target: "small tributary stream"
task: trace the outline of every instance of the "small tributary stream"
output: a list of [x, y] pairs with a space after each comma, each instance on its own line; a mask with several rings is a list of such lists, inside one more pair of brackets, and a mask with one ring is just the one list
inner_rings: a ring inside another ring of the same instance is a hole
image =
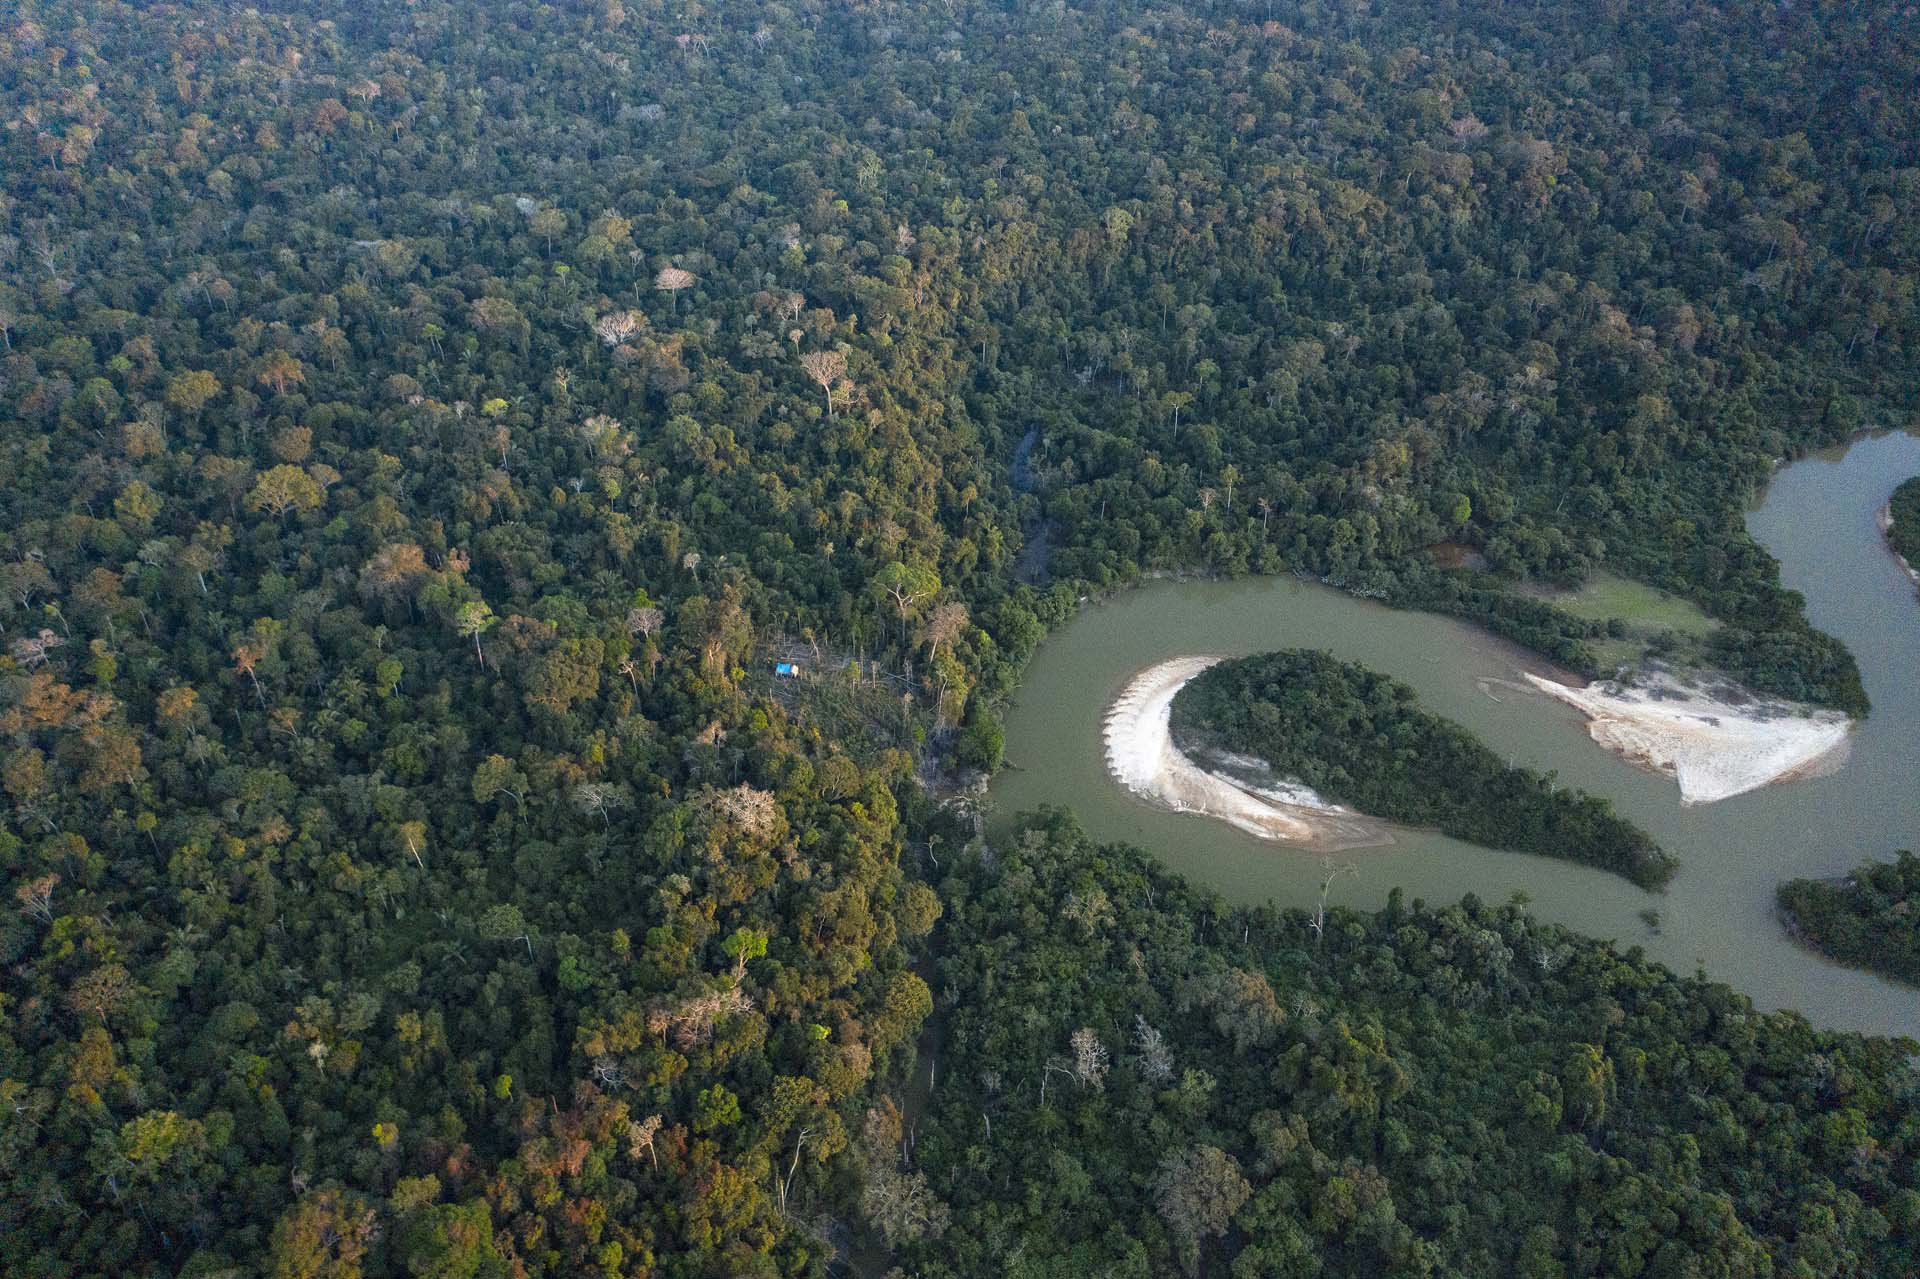
[[[1337, 879], [1333, 900], [1354, 907], [1378, 907], [1396, 885], [1436, 906], [1471, 892], [1495, 903], [1524, 892], [1539, 916], [1646, 952], [1682, 973], [1698, 969], [1749, 994], [1761, 1007], [1796, 1007], [1821, 1026], [1920, 1036], [1920, 991], [1831, 963], [1790, 941], [1773, 915], [1774, 888], [1785, 878], [1839, 876], [1862, 860], [1920, 846], [1920, 603], [1882, 540], [1874, 515], [1899, 480], [1920, 472], [1920, 436], [1884, 433], [1797, 462], [1778, 473], [1748, 525], [1780, 562], [1785, 583], [1805, 594], [1812, 623], [1846, 641], [1859, 662], [1875, 712], [1855, 730], [1847, 763], [1836, 772], [1702, 806], [1683, 806], [1675, 785], [1608, 754], [1589, 740], [1578, 711], [1511, 686], [1536, 660], [1482, 631], [1435, 616], [1387, 609], [1319, 586], [1285, 580], [1157, 581], [1086, 610], [1047, 641], [1036, 655], [1007, 720], [1007, 768], [991, 787], [1000, 820], [1043, 803], [1071, 807], [1094, 838], [1132, 842], [1234, 901], [1310, 906], [1325, 875], [1320, 855], [1266, 842], [1211, 818], [1156, 809], [1121, 788], [1107, 772], [1100, 726], [1107, 709], [1132, 676], [1153, 663], [1188, 654], [1238, 655], [1286, 647], [1315, 647], [1397, 677], [1415, 688], [1427, 708], [1467, 726], [1512, 760], [1606, 797], [1681, 859], [1682, 870], [1665, 894], [1647, 894], [1620, 878], [1555, 860], [1486, 850], [1423, 832], [1399, 832], [1394, 845], [1336, 855], [1355, 872]], [[1650, 908], [1660, 915], [1657, 931], [1641, 917]]]

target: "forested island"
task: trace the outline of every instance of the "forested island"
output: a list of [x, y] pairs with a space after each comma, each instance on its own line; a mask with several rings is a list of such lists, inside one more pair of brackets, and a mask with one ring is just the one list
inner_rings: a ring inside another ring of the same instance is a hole
[[1777, 900], [1784, 922], [1795, 937], [1838, 960], [1920, 985], [1920, 858], [1903, 849], [1892, 862], [1866, 862], [1839, 881], [1797, 879], [1781, 885]]
[[[1303, 1038], [1274, 1097], [1207, 1118], [1214, 1083], [1255, 1090], [1217, 1041], [1175, 1044], [1188, 1126], [1129, 1168], [1051, 1092], [1028, 1156], [1085, 1135], [1084, 1166], [1014, 1179], [974, 1110], [944, 1110], [922, 1165], [889, 1098], [937, 1001], [1035, 1049], [1061, 1015], [1118, 1049], [1075, 983], [1150, 980], [1129, 948], [1093, 977], [986, 988], [982, 964], [1017, 926], [1063, 974], [1096, 951], [1100, 894], [1135, 909], [1104, 865], [1035, 864], [1086, 884], [1078, 916], [1058, 916], [1033, 872], [995, 888], [971, 823], [940, 802], [999, 759], [999, 714], [1036, 644], [1087, 595], [1162, 571], [1302, 574], [1372, 598], [1462, 615], [1585, 670], [1597, 626], [1520, 591], [1609, 569], [1675, 591], [1714, 618], [1714, 662], [1758, 690], [1856, 712], [1867, 703], [1852, 656], [1812, 626], [1741, 516], [1776, 461], [1912, 410], [1920, 375], [1914, 22], [1878, 6], [997, 2], [372, 0], [355, 3], [13, 4], [0, 24], [0, 863], [11, 908], [0, 923], [0, 1271], [10, 1276], [817, 1276], [855, 1247], [909, 1247], [958, 1222], [918, 1265], [997, 1275], [1045, 1191], [1079, 1196], [1062, 1237], [1131, 1261], [1141, 1179], [1161, 1177], [1181, 1231], [1154, 1259], [1220, 1247], [1203, 1189], [1233, 1161], [1262, 1183], [1249, 1211], [1347, 1237], [1325, 1267], [1376, 1274], [1372, 1239], [1411, 1266], [1525, 1244], [1538, 1264], [1709, 1272], [1895, 1273], [1913, 1229], [1911, 1153], [1886, 1114], [1913, 1098], [1892, 1046], [1835, 1037], [1549, 930], [1543, 962], [1516, 912], [1335, 918], [1321, 949], [1284, 934], [1268, 980]], [[1406, 1147], [1369, 1097], [1398, 1087], [1381, 1054], [1446, 1094], [1447, 1139]], [[1211, 946], [1221, 913], [1118, 853], [1163, 904], [1127, 919]], [[1393, 972], [1444, 971], [1377, 1035], [1304, 1012], [1361, 1004]], [[986, 1046], [954, 1100], [1037, 1084]], [[1369, 1163], [1420, 1160], [1403, 1233]], [[1573, 1138], [1600, 1105], [1662, 1125]], [[1485, 572], [1435, 567], [1439, 543], [1470, 547]], [[944, 893], [968, 918], [934, 954]], [[1045, 941], [1093, 912], [1079, 950]], [[1510, 1176], [1538, 1195], [1503, 1217]]]
[[1915, 476], [1897, 485], [1890, 498], [1886, 514], [1887, 536], [1889, 544], [1910, 576], [1920, 574], [1920, 529], [1920, 476]]
[[1620, 873], [1645, 888], [1658, 888], [1671, 878], [1679, 864], [1644, 832], [1614, 813], [1606, 800], [1555, 785], [1554, 778], [1508, 764], [1465, 728], [1420, 709], [1413, 690], [1396, 680], [1316, 650], [1288, 650], [1217, 663], [1184, 686], [1173, 700], [1171, 723], [1175, 743], [1189, 754], [1216, 757], [1222, 752], [1258, 758], [1278, 778], [1299, 781], [1326, 798], [1390, 821], [1437, 828], [1445, 834], [1484, 846], [1564, 858]]
[[1165, 874], [1136, 849], [1092, 845], [1063, 814], [1036, 817], [1010, 846], [959, 867], [944, 885], [953, 997], [939, 1094], [916, 1146], [932, 1190], [952, 1213], [941, 1237], [910, 1252], [917, 1273], [933, 1276], [1005, 1273], [1446, 1276], [1905, 1274], [1920, 1262], [1920, 1194], [1913, 1185], [1915, 1079], [1901, 1043], [1815, 1032], [1796, 1013], [1761, 1013], [1723, 986], [1675, 973], [1502, 907], [1467, 900], [1436, 909], [1395, 899], [1381, 913], [1237, 911]]

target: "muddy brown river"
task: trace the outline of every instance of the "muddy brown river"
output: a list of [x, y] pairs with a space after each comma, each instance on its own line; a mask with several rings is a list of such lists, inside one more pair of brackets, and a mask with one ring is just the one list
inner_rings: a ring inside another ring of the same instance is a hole
[[[1745, 992], [1764, 1008], [1796, 1007], [1820, 1026], [1920, 1036], [1920, 991], [1833, 964], [1790, 941], [1773, 915], [1774, 889], [1784, 878], [1839, 876], [1862, 860], [1920, 846], [1920, 601], [1882, 540], [1874, 515], [1898, 482], [1920, 471], [1920, 436], [1886, 432], [1781, 469], [1748, 522], [1753, 535], [1780, 560], [1784, 581], [1806, 596], [1811, 622], [1847, 642], [1859, 662], [1874, 711], [1853, 733], [1849, 757], [1836, 772], [1703, 805], [1683, 806], [1673, 781], [1635, 768], [1594, 745], [1575, 709], [1511, 686], [1538, 663], [1486, 632], [1435, 616], [1387, 609], [1322, 587], [1283, 579], [1152, 583], [1090, 608], [1051, 636], [1035, 656], [1007, 720], [1007, 768], [991, 787], [999, 820], [1046, 802], [1072, 808], [1093, 837], [1141, 844], [1170, 866], [1236, 901], [1310, 906], [1324, 876], [1321, 856], [1265, 841], [1212, 818], [1157, 809], [1122, 788], [1107, 771], [1101, 729], [1106, 710], [1130, 679], [1150, 664], [1189, 654], [1238, 655], [1286, 647], [1320, 648], [1412, 684], [1427, 708], [1464, 724], [1513, 761], [1608, 798], [1682, 860], [1682, 870], [1664, 894], [1649, 894], [1618, 877], [1551, 859], [1482, 849], [1430, 833], [1397, 831], [1394, 845], [1342, 853], [1332, 900], [1352, 907], [1378, 907], [1396, 885], [1434, 905], [1472, 893], [1496, 903], [1523, 892], [1537, 915], [1645, 952], [1681, 972], [1698, 969]], [[1657, 931], [1641, 917], [1648, 908], [1660, 913]]]

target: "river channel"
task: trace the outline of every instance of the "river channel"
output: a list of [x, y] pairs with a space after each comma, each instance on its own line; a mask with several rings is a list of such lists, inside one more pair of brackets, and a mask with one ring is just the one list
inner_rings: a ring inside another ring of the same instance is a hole
[[[1779, 560], [1785, 583], [1805, 594], [1810, 621], [1847, 643], [1860, 665], [1874, 713], [1855, 729], [1846, 763], [1831, 775], [1771, 787], [1710, 805], [1683, 806], [1674, 782], [1631, 766], [1593, 744], [1573, 708], [1511, 687], [1521, 669], [1542, 669], [1537, 660], [1483, 631], [1436, 616], [1390, 609], [1294, 580], [1156, 581], [1084, 610], [1038, 650], [1007, 719], [1007, 761], [990, 792], [1000, 821], [1044, 803], [1070, 807], [1095, 839], [1140, 844], [1173, 869], [1239, 902], [1310, 906], [1325, 874], [1320, 855], [1262, 841], [1211, 818], [1156, 809], [1121, 788], [1106, 771], [1100, 728], [1105, 711], [1128, 680], [1148, 665], [1185, 654], [1239, 655], [1287, 647], [1320, 648], [1413, 685], [1427, 709], [1461, 722], [1518, 765], [1558, 772], [1560, 781], [1606, 797], [1681, 859], [1681, 871], [1664, 894], [1650, 894], [1615, 876], [1551, 859], [1486, 850], [1426, 832], [1397, 831], [1393, 846], [1342, 853], [1331, 901], [1360, 909], [1378, 907], [1395, 885], [1435, 906], [1471, 893], [1497, 903], [1524, 892], [1536, 915], [1646, 953], [1680, 972], [1702, 971], [1743, 991], [1763, 1008], [1795, 1007], [1818, 1026], [1920, 1037], [1920, 991], [1836, 965], [1790, 941], [1773, 915], [1774, 890], [1782, 879], [1841, 875], [1861, 861], [1920, 845], [1920, 600], [1885, 546], [1874, 517], [1898, 481], [1920, 472], [1920, 436], [1889, 432], [1798, 461], [1779, 471], [1747, 525]], [[1641, 917], [1650, 908], [1660, 913], [1657, 931]]]

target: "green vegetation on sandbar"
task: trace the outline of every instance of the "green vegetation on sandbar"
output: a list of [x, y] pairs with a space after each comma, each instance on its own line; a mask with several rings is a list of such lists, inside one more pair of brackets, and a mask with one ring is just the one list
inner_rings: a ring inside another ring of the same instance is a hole
[[1909, 1172], [1916, 1144], [1909, 1042], [1818, 1032], [1795, 1012], [1761, 1013], [1734, 991], [1471, 897], [1434, 909], [1392, 898], [1382, 912], [1233, 910], [1124, 845], [1096, 846], [1059, 812], [1038, 815], [993, 858], [963, 859], [944, 884], [947, 944], [938, 985], [953, 996], [934, 1107], [920, 1124], [915, 1154], [952, 1216], [942, 1237], [912, 1250], [907, 1271], [931, 1279], [981, 1275], [1278, 1276], [1906, 1275], [1920, 1262], [1920, 1200]]
[[1867, 862], [1841, 881], [1795, 880], [1780, 885], [1777, 902], [1789, 930], [1795, 937], [1840, 961], [1909, 982], [1920, 983], [1920, 858], [1901, 850], [1893, 863]]
[[1298, 779], [1327, 797], [1384, 819], [1437, 828], [1451, 836], [1490, 847], [1557, 857], [1614, 871], [1651, 890], [1668, 882], [1678, 863], [1641, 830], [1615, 814], [1608, 802], [1584, 792], [1557, 788], [1552, 776], [1508, 765], [1463, 727], [1420, 710], [1413, 690], [1395, 680], [1314, 650], [1285, 650], [1222, 663], [1205, 671], [1176, 696], [1171, 714], [1175, 740], [1188, 749], [1211, 748], [1259, 756], [1280, 776]]

